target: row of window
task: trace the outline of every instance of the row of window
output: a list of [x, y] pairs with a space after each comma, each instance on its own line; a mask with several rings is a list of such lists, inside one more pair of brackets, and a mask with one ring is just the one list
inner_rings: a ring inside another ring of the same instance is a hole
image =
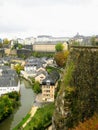
[[[0, 91], [5, 91], [9, 89], [9, 88], [5, 89], [0, 89]], [[10, 88], [10, 90], [15, 90], [15, 88]]]
[[43, 88], [53, 88], [55, 86], [45, 85], [44, 84]]
[[48, 94], [43, 94], [44, 97], [49, 97], [53, 98], [53, 93], [52, 95]]
[[48, 93], [49, 92], [50, 94], [50, 90], [45, 90], [43, 91]]
[[43, 96], [48, 97], [50, 97], [50, 94], [43, 94]]

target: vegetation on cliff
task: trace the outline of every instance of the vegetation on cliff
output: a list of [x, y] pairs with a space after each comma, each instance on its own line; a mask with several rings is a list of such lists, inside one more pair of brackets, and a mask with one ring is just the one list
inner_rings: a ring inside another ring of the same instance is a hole
[[69, 130], [98, 130], [98, 114], [94, 114], [94, 116], [82, 123], [81, 121], [78, 126], [75, 128]]
[[79, 122], [83, 122], [93, 116], [95, 112], [98, 113], [98, 51], [97, 49], [89, 48], [83, 47], [85, 48], [77, 48], [71, 49], [70, 53], [66, 66], [64, 74], [62, 83], [61, 84], [61, 88], [58, 94], [56, 101], [56, 109], [53, 118], [53, 129], [55, 130], [59, 130], [61, 129], [66, 130], [73, 127], [77, 126]]

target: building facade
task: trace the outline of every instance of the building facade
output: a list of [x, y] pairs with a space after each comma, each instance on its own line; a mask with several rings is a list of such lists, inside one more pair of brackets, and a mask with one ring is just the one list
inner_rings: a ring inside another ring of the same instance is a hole
[[55, 94], [55, 90], [57, 86], [57, 83], [59, 82], [57, 82], [59, 78], [59, 76], [58, 72], [55, 71], [53, 72], [45, 78], [42, 82], [42, 100], [48, 102], [53, 102], [54, 100]]
[[1, 67], [0, 68], [0, 96], [7, 93], [15, 91], [18, 92], [20, 91], [20, 82], [18, 80], [18, 76], [15, 71], [10, 69], [9, 67], [3, 66]]

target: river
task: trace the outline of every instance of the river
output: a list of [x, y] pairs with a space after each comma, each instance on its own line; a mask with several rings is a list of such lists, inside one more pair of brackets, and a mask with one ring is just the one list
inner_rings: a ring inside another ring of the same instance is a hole
[[21, 95], [20, 102], [21, 102], [21, 106], [18, 106], [20, 107], [16, 109], [13, 114], [10, 115], [12, 116], [10, 116], [1, 123], [0, 124], [0, 130], [12, 130], [25, 116], [30, 110], [33, 105], [35, 99], [35, 95], [29, 83], [30, 82], [25, 81], [27, 80], [22, 79], [21, 82], [20, 91]]

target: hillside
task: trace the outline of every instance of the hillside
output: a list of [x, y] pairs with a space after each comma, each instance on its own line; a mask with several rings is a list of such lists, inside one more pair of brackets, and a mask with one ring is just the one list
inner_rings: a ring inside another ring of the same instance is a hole
[[55, 106], [56, 106], [55, 111], [53, 117], [53, 130], [67, 130], [70, 128], [77, 126], [79, 122], [83, 122], [93, 116], [95, 112], [98, 113], [98, 48], [88, 47], [72, 47], [70, 50], [70, 55], [69, 55], [65, 70], [63, 76], [62, 75], [63, 80], [62, 80], [60, 89], [58, 95], [56, 99]]

